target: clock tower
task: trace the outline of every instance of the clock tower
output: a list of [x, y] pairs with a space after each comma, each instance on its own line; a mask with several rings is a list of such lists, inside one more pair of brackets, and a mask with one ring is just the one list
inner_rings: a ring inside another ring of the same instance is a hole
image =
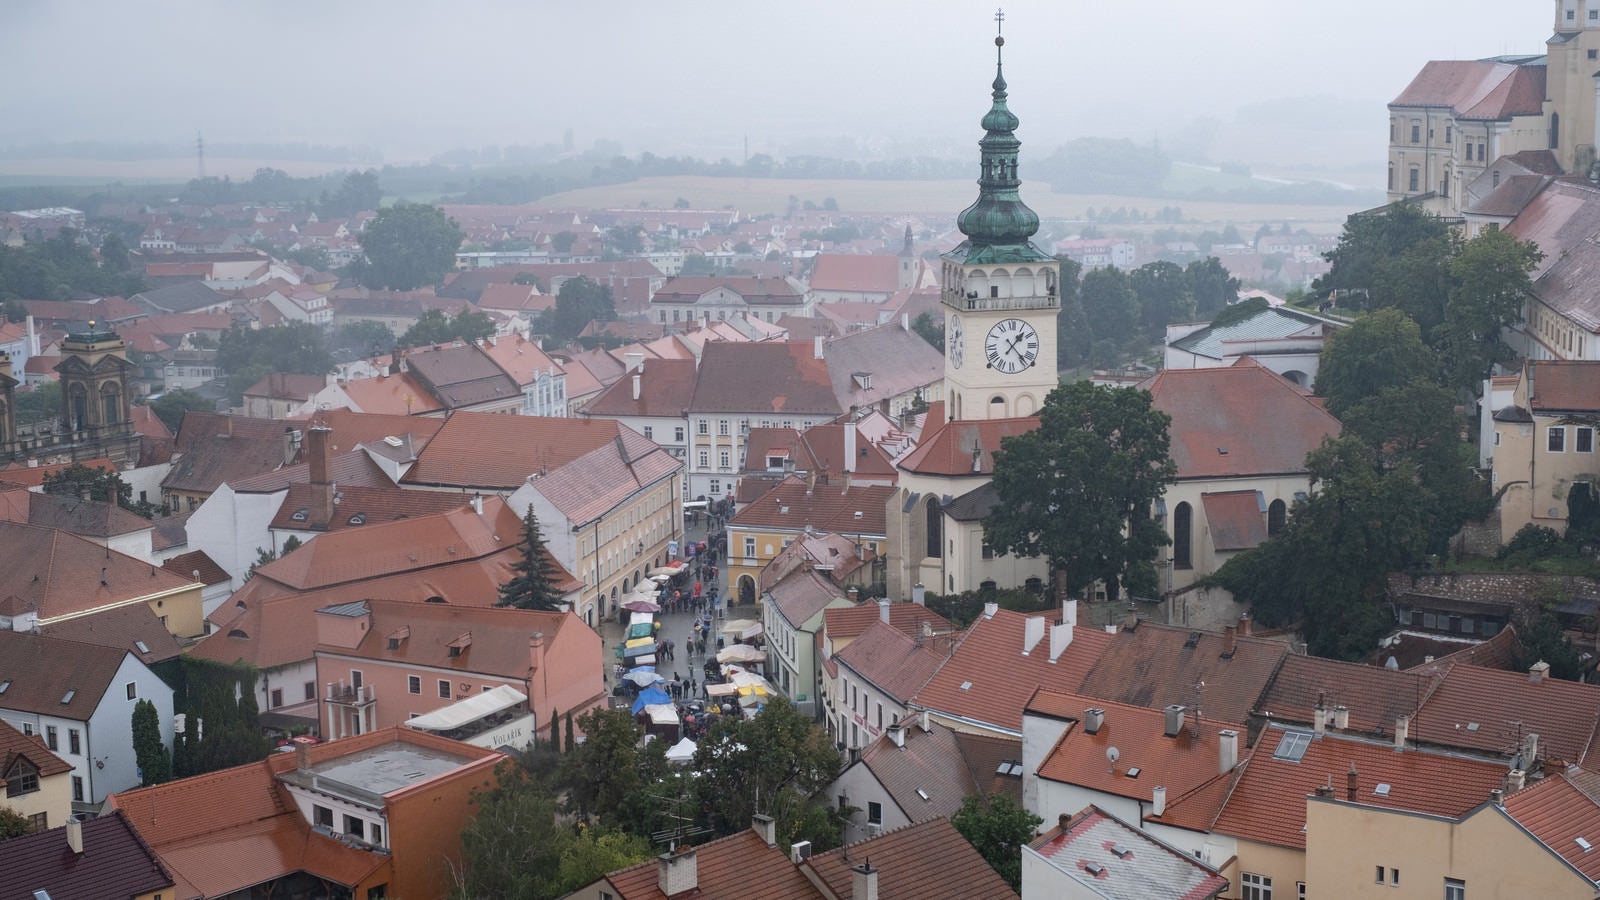
[[947, 414], [953, 421], [1029, 416], [1038, 412], [1047, 394], [1057, 386], [1057, 321], [1060, 307], [1058, 263], [1030, 240], [1039, 229], [1039, 218], [1019, 197], [1017, 118], [1007, 107], [1007, 86], [1000, 67], [1004, 38], [997, 35], [997, 74], [993, 83], [992, 106], [982, 120], [980, 191], [978, 199], [958, 216], [958, 227], [967, 239], [942, 257], [941, 294], [946, 330], [945, 390]]

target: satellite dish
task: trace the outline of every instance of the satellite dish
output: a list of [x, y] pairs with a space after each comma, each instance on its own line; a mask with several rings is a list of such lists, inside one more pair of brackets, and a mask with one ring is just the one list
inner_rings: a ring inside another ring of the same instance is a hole
[[1108, 762], [1114, 765], [1121, 756], [1117, 747], [1112, 746], [1107, 748], [1106, 755]]

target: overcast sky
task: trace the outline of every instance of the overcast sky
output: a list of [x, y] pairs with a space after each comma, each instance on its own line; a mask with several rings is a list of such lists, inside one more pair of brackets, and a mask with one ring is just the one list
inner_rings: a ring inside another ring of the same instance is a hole
[[[0, 95], [0, 146], [45, 140], [188, 141], [200, 130], [209, 142], [256, 141], [375, 145], [396, 162], [454, 147], [559, 142], [570, 127], [580, 148], [601, 137], [619, 140], [627, 150], [738, 158], [747, 136], [753, 153], [840, 147], [842, 137], [882, 152], [970, 152], [993, 73], [993, 4], [947, 0], [654, 0], [506, 0], [339, 2], [312, 0], [165, 0], [161, 2], [0, 0], [0, 51], [8, 83]], [[1273, 0], [1023, 0], [1006, 4], [1006, 72], [1025, 144], [1044, 148], [1086, 133], [1172, 140], [1195, 117], [1232, 121], [1239, 107], [1276, 98], [1325, 97], [1372, 109], [1373, 129], [1381, 128], [1383, 108], [1428, 59], [1542, 52], [1553, 21], [1554, 0], [1338, 0], [1316, 4]], [[1382, 157], [1382, 134], [1372, 140], [1374, 157]]]

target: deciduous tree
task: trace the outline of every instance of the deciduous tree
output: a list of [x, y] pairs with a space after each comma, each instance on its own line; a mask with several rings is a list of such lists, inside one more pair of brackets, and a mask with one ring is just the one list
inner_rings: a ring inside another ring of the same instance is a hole
[[1121, 585], [1140, 592], [1155, 588], [1154, 557], [1158, 548], [1169, 543], [1151, 508], [1177, 470], [1169, 455], [1168, 415], [1152, 408], [1149, 392], [1077, 382], [1060, 386], [1045, 399], [1038, 429], [1004, 440], [996, 455], [992, 485], [997, 497], [984, 526], [986, 543], [1004, 553], [1048, 557], [1053, 568], [1066, 571], [1069, 589], [1077, 593], [1095, 581], [1105, 582], [1109, 599], [1117, 598]]
[[180, 429], [182, 421], [186, 413], [190, 410], [212, 412], [216, 410], [215, 402], [190, 389], [180, 388], [165, 392], [149, 403], [151, 410], [175, 436]]
[[697, 784], [702, 807], [709, 810], [713, 827], [724, 834], [746, 828], [756, 812], [770, 812], [777, 819], [780, 831], [808, 805], [797, 801], [814, 801], [818, 791], [835, 777], [840, 767], [840, 756], [825, 732], [782, 697], [772, 697], [753, 718], [720, 720], [698, 743], [693, 766], [701, 774]]
[[358, 273], [362, 283], [370, 287], [406, 290], [439, 283], [454, 267], [456, 253], [464, 238], [461, 228], [440, 209], [431, 205], [402, 203], [380, 210], [358, 238], [366, 258], [366, 264]]
[[1414, 320], [1399, 310], [1386, 309], [1360, 318], [1348, 328], [1335, 331], [1328, 337], [1320, 360], [1315, 389], [1318, 395], [1326, 398], [1328, 410], [1336, 417], [1363, 400], [1375, 396], [1385, 388], [1403, 386], [1417, 379], [1432, 379], [1438, 370], [1434, 356], [1423, 343], [1420, 329]]
[[1152, 343], [1164, 341], [1168, 323], [1192, 320], [1195, 314], [1194, 303], [1183, 268], [1172, 262], [1156, 261], [1139, 267], [1130, 274], [1130, 280], [1137, 299], [1145, 339]]
[[1084, 276], [1081, 287], [1082, 305], [1090, 334], [1095, 342], [1108, 341], [1120, 348], [1127, 347], [1138, 333], [1140, 316], [1137, 297], [1127, 274], [1115, 268], [1107, 266], [1090, 271]]
[[1190, 294], [1194, 302], [1197, 316], [1204, 320], [1237, 301], [1240, 281], [1231, 275], [1215, 256], [1191, 262], [1185, 267], [1184, 272]]
[[570, 341], [592, 321], [606, 322], [617, 319], [611, 288], [581, 276], [564, 281], [558, 292], [555, 306], [541, 315], [540, 330], [561, 344]]
[[993, 794], [985, 801], [971, 795], [963, 799], [961, 809], [951, 817], [951, 823], [1015, 891], [1021, 889], [1021, 846], [1032, 841], [1037, 827], [1043, 820], [1002, 794]]

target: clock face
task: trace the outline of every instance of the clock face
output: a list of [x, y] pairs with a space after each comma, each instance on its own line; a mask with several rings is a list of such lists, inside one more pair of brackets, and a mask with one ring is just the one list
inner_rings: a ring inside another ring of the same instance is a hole
[[964, 348], [965, 342], [964, 327], [960, 316], [952, 314], [947, 331], [948, 356], [954, 368], [960, 369], [964, 361]]
[[985, 343], [985, 353], [988, 366], [1005, 374], [1016, 374], [1022, 372], [1036, 364], [1040, 346], [1039, 336], [1033, 326], [1021, 319], [1009, 318], [996, 323], [988, 332]]

